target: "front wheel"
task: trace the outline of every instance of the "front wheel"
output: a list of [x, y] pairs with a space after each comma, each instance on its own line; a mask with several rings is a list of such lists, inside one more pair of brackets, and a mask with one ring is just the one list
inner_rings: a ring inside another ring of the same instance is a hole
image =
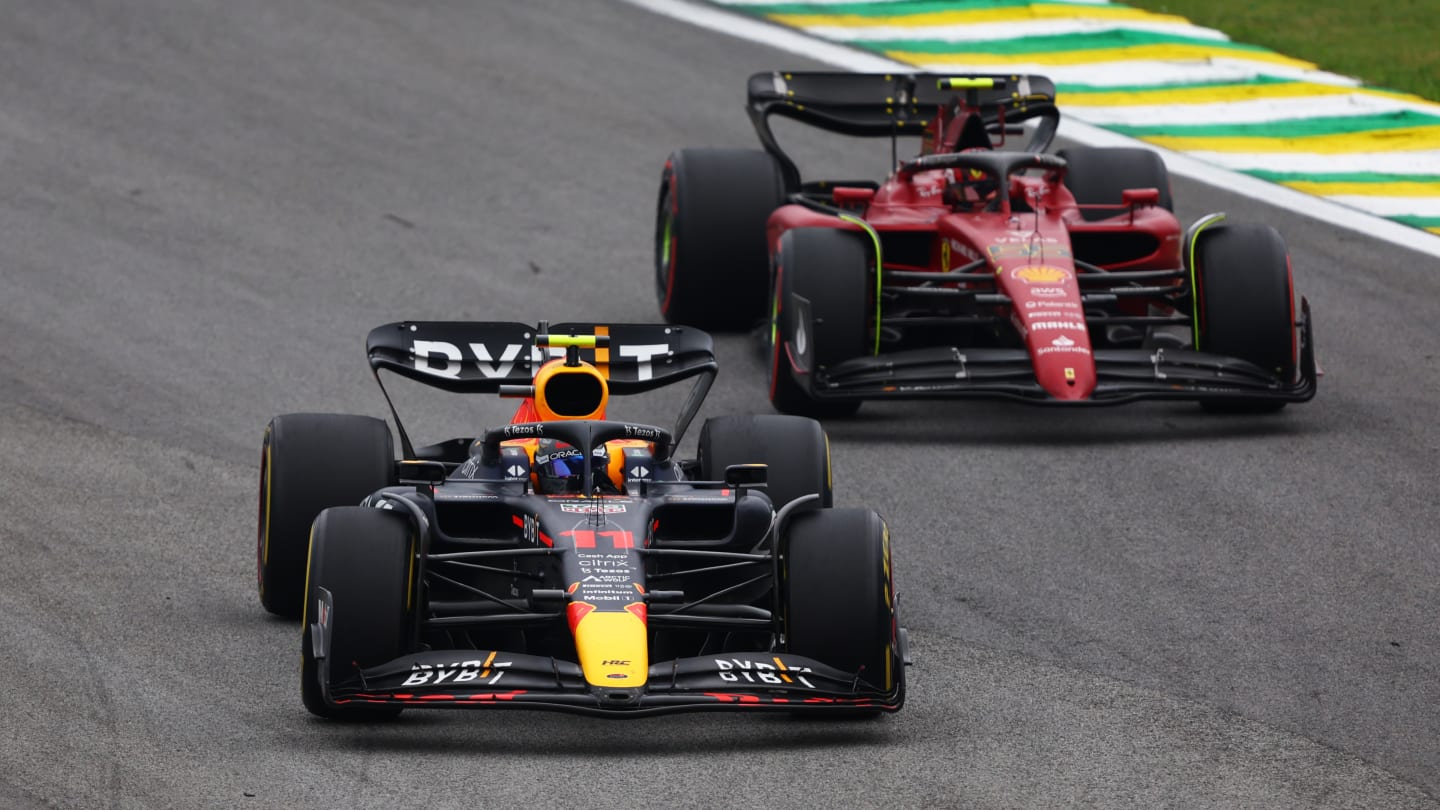
[[770, 398], [775, 408], [783, 413], [819, 418], [848, 416], [859, 410], [860, 400], [822, 401], [811, 395], [813, 375], [835, 364], [867, 353], [868, 323], [873, 260], [862, 234], [826, 228], [806, 228], [788, 231], [781, 238], [773, 275], [770, 341]]
[[[1293, 284], [1289, 255], [1282, 237], [1271, 226], [1255, 223], [1220, 222], [1196, 235], [1190, 276], [1195, 303], [1193, 334], [1195, 350], [1243, 359], [1275, 375], [1277, 379], [1288, 382], [1295, 379], [1298, 363]], [[1283, 408], [1285, 403], [1239, 399], [1203, 402], [1206, 410], [1222, 412], [1272, 412]]]
[[894, 695], [897, 707], [904, 699], [904, 674], [892, 573], [888, 530], [881, 516], [868, 509], [829, 509], [800, 514], [789, 522], [782, 543], [783, 630], [786, 650], [856, 675], [875, 690]]
[[313, 646], [312, 622], [317, 622], [316, 610], [321, 600], [321, 589], [329, 593], [333, 608], [329, 620], [328, 667], [332, 684], [352, 679], [360, 669], [391, 661], [410, 651], [416, 606], [411, 564], [415, 554], [413, 531], [406, 517], [397, 512], [366, 507], [347, 506], [325, 509], [316, 520], [310, 546], [302, 638], [301, 694], [304, 705], [313, 714], [330, 719], [361, 720], [390, 719], [400, 714], [402, 706], [349, 703], [333, 705], [325, 701], [322, 686], [320, 661]]

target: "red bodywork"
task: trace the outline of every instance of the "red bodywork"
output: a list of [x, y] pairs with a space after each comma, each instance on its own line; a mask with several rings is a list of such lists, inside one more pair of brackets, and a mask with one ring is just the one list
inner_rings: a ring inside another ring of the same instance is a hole
[[[1091, 340], [1086, 327], [1074, 256], [1076, 238], [1113, 239], [1116, 234], [1130, 234], [1129, 244], [1153, 243], [1153, 251], [1101, 266], [1108, 270], [1161, 270], [1181, 266], [1182, 227], [1173, 214], [1157, 205], [1157, 193], [1127, 193], [1128, 205], [1114, 207], [1116, 216], [1092, 222], [1085, 219], [1057, 169], [1040, 176], [1012, 175], [1008, 202], [986, 211], [984, 204], [956, 198], [954, 170], [913, 172], [896, 171], [877, 189], [837, 187], [833, 199], [875, 230], [883, 244], [887, 235], [904, 232], [930, 234], [929, 262], [922, 266], [894, 263], [882, 257], [882, 270], [948, 273], [967, 264], [983, 260], [997, 287], [1014, 305], [997, 305], [993, 313], [1010, 319], [1031, 357], [1037, 381], [1056, 400], [1088, 399], [1097, 382]], [[778, 255], [781, 236], [793, 228], [832, 228], [865, 233], [860, 224], [794, 203], [778, 207], [768, 219], [767, 238], [772, 257]], [[1144, 315], [1148, 303], [1136, 300], [1136, 315]]]

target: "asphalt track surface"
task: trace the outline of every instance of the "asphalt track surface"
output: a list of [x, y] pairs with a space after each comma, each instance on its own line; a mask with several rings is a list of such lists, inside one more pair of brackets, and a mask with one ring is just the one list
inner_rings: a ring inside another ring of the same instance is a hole
[[[1437, 540], [1438, 262], [1185, 181], [1174, 184], [1182, 220], [1216, 209], [1273, 223], [1290, 240], [1299, 288], [1313, 301], [1325, 378], [1318, 401], [1269, 417], [1219, 418], [1179, 404], [1060, 412], [996, 404], [868, 404], [854, 420], [832, 423], [839, 503], [877, 507], [892, 525], [901, 598], [917, 661], [905, 711], [872, 723], [831, 723], [703, 714], [622, 723], [530, 712], [413, 712], [392, 726], [333, 725], [309, 717], [298, 702], [296, 627], [262, 613], [253, 586], [254, 493], [261, 429], [271, 414], [301, 409], [383, 414], [362, 357], [368, 328], [402, 318], [653, 320], [649, 265], [653, 196], [664, 154], [678, 145], [751, 145], [742, 86], [750, 71], [805, 62], [619, 4], [232, 0], [11, 0], [0, 26], [0, 542], [0, 807], [1038, 807], [1435, 807], [1440, 788], [1440, 562]], [[722, 378], [703, 415], [766, 410], [761, 363], [744, 337], [720, 338]], [[827, 142], [817, 156], [870, 175], [879, 164]], [[446, 400], [423, 414], [466, 421], [502, 415]]]

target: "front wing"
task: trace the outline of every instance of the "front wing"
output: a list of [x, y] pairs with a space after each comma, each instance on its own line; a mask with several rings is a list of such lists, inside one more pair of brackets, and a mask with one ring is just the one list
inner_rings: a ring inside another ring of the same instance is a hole
[[[1245, 360], [1180, 348], [1126, 349], [1098, 349], [1093, 352], [1098, 383], [1090, 399], [1065, 401], [1052, 398], [1036, 380], [1030, 355], [1023, 349], [937, 347], [852, 358], [822, 371], [808, 370], [808, 387], [813, 398], [821, 401], [896, 398], [1001, 398], [1043, 405], [1085, 406], [1113, 405], [1148, 399], [1174, 399], [1198, 401], [1236, 401], [1305, 402], [1315, 397], [1319, 374], [1316, 364], [1308, 303], [1302, 300], [1302, 320], [1299, 326], [1300, 354], [1297, 380], [1287, 381]], [[793, 346], [786, 349], [794, 357]]]
[[714, 710], [820, 712], [850, 709], [896, 712], [903, 704], [903, 689], [898, 679], [888, 692], [881, 691], [864, 680], [810, 659], [786, 653], [732, 653], [679, 659], [650, 665], [647, 685], [639, 688], [610, 688], [590, 686], [576, 663], [542, 656], [494, 651], [459, 650], [422, 652], [340, 676], [333, 682], [328, 660], [319, 666], [326, 702], [335, 705], [401, 705], [409, 707], [546, 709], [612, 717], [638, 717], [669, 713]]

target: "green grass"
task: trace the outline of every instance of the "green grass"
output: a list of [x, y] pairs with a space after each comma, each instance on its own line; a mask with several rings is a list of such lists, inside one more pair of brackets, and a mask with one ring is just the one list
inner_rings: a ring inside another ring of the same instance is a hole
[[1125, 0], [1125, 4], [1150, 11], [1181, 15], [1197, 25], [1223, 30], [1237, 42], [1263, 46], [1281, 53], [1316, 63], [1324, 70], [1360, 78], [1368, 85], [1404, 91], [1440, 102], [1440, 0]]

